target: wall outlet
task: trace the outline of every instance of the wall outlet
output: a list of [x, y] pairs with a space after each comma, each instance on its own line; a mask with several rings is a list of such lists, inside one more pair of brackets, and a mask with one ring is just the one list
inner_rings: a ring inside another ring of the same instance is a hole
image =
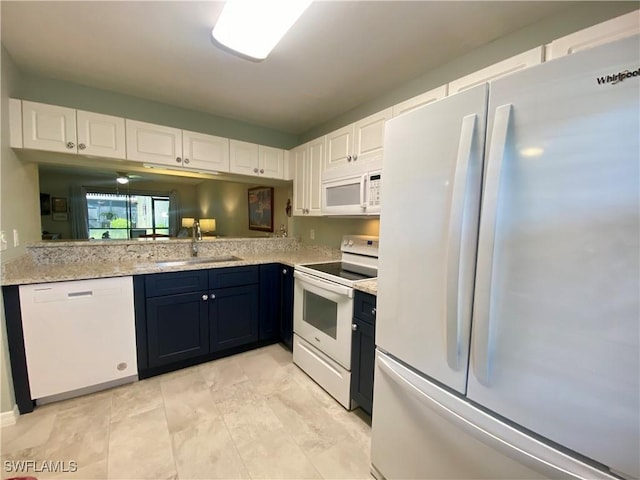
[[4, 231], [0, 231], [0, 251], [5, 251], [7, 248], [7, 243]]
[[13, 245], [14, 247], [18, 247], [20, 243], [19, 242], [19, 237], [18, 230], [14, 228], [13, 231]]
[[314, 229], [310, 229], [310, 238], [311, 240], [315, 240], [315, 231]]

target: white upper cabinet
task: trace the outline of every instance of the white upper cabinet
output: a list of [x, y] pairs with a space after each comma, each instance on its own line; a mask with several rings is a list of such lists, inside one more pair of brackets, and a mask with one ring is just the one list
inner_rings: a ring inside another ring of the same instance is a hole
[[326, 136], [326, 149], [324, 165], [325, 173], [336, 169], [347, 174], [351, 171], [356, 172], [371, 169], [381, 168], [384, 145], [384, 123], [392, 117], [392, 108], [388, 108], [382, 111], [362, 119], [352, 124], [334, 131]]
[[[63, 107], [32, 102], [22, 101], [22, 147], [41, 150], [76, 154], [76, 153], [109, 158], [124, 159], [126, 155], [125, 144], [125, 122], [123, 118], [89, 112]], [[12, 99], [11, 110], [15, 112], [20, 101]], [[20, 135], [12, 133], [12, 138], [18, 139]], [[12, 146], [17, 146], [13, 139]]]
[[23, 148], [70, 153], [77, 153], [76, 110], [69, 108], [26, 101], [22, 101], [23, 137]]
[[439, 87], [419, 95], [411, 98], [392, 107], [392, 114], [394, 118], [400, 115], [414, 110], [418, 108], [438, 100], [447, 96], [447, 85], [443, 85]]
[[269, 178], [284, 179], [284, 150], [277, 148], [267, 146], [259, 145], [258, 149], [259, 165], [259, 174]]
[[182, 131], [182, 144], [183, 152], [182, 165], [185, 167], [205, 171], [212, 171], [229, 172], [229, 139], [205, 134], [187, 131]]
[[258, 145], [251, 143], [231, 139], [230, 142], [230, 172], [245, 175], [259, 175], [258, 162]]
[[448, 90], [448, 94], [451, 95], [471, 88], [485, 82], [499, 78], [534, 65], [541, 64], [544, 60], [544, 47], [540, 46], [523, 53], [507, 59], [449, 83]]
[[123, 118], [77, 110], [77, 129], [78, 153], [95, 156], [122, 159], [126, 159], [125, 130], [125, 121]]
[[236, 140], [230, 140], [230, 169], [231, 173], [279, 179], [284, 179], [284, 150]]
[[635, 11], [579, 31], [556, 40], [552, 42], [548, 51], [548, 56], [547, 61], [574, 53], [579, 51], [634, 35], [640, 33], [640, 10]]
[[137, 161], [170, 166], [182, 166], [182, 131], [175, 128], [131, 120], [126, 119], [126, 128], [127, 159]]
[[294, 167], [293, 196], [293, 216], [318, 216], [322, 214], [321, 209], [321, 189], [322, 175], [325, 157], [326, 137], [319, 138], [291, 150], [290, 154]]

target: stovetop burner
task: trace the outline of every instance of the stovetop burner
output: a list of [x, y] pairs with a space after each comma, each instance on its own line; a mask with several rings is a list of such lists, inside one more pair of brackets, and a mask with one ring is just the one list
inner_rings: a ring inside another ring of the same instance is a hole
[[345, 279], [355, 281], [364, 280], [377, 277], [377, 273], [375, 269], [368, 267], [338, 261], [338, 262], [315, 264], [308, 264], [304, 266], [307, 268]]

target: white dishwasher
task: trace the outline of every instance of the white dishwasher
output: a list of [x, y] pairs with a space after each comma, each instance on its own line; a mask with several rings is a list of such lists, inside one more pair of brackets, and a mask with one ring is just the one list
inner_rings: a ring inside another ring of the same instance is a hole
[[137, 370], [133, 292], [133, 281], [131, 276], [123, 277], [26, 285], [19, 287], [24, 340], [31, 397], [41, 403], [98, 390], [137, 379]]

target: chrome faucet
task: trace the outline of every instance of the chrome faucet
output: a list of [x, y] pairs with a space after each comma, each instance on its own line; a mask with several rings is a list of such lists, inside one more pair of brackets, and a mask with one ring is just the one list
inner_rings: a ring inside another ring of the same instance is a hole
[[194, 220], [194, 223], [192, 229], [192, 242], [191, 249], [192, 257], [197, 257], [198, 253], [198, 246], [197, 241], [202, 241], [202, 234], [200, 226], [198, 220]]

